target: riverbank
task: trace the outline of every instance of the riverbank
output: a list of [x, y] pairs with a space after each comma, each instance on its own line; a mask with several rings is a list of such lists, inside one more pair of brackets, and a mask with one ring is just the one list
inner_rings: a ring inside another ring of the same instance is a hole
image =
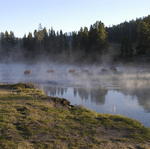
[[41, 90], [37, 89], [31, 84], [23, 84], [18, 84], [6, 85], [4, 84], [0, 85], [0, 149], [52, 149], [69, 149], [67, 148], [74, 149], [82, 148], [89, 149], [115, 149], [149, 149], [150, 143], [150, 129], [145, 127], [137, 121], [118, 115], [99, 114], [91, 111], [79, 106], [72, 106], [66, 99], [62, 99], [50, 97], [47, 97]]

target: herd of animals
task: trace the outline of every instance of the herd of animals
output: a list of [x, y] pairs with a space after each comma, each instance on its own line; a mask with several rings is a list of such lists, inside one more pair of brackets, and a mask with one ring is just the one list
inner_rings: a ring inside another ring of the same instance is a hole
[[[101, 68], [99, 72], [99, 74], [108, 73], [108, 72], [117, 73], [119, 72], [117, 68], [118, 67], [112, 66], [108, 68]], [[82, 69], [81, 71], [82, 73], [86, 73], [88, 75], [92, 75], [92, 71], [91, 73], [89, 69]], [[31, 75], [32, 74], [32, 70], [25, 70], [24, 73], [24, 75]], [[68, 73], [73, 74], [74, 74], [78, 71], [75, 69], [70, 69], [69, 68]], [[51, 73], [55, 73], [55, 70], [53, 69], [49, 69], [45, 72], [49, 74]]]

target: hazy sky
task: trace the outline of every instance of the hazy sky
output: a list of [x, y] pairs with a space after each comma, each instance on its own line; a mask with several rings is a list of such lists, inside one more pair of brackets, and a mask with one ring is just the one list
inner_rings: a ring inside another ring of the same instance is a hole
[[57, 30], [62, 29], [66, 32], [70, 31], [77, 30], [82, 26], [88, 26], [92, 24], [97, 20], [101, 20], [108, 26], [113, 24], [117, 24], [123, 21], [128, 20], [134, 19], [137, 17], [141, 17], [150, 14], [150, 0], [0, 0], [0, 31], [13, 30], [17, 36], [22, 36], [30, 31], [32, 31], [37, 28], [39, 23], [48, 28], [52, 27]]

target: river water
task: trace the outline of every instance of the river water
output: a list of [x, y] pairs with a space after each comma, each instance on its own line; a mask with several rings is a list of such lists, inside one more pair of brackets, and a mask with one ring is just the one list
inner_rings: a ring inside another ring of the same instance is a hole
[[[75, 66], [71, 65], [55, 64], [50, 63], [48, 64], [0, 64], [0, 82], [3, 83], [31, 82], [37, 84], [40, 88], [44, 90], [47, 95], [50, 96], [65, 98], [69, 100], [73, 105], [81, 105], [88, 108], [100, 113], [120, 114], [138, 120], [146, 126], [150, 127], [150, 71], [148, 66], [129, 66], [117, 65], [115, 69], [106, 65], [100, 66]], [[27, 70], [31, 72], [28, 74], [23, 74]]]

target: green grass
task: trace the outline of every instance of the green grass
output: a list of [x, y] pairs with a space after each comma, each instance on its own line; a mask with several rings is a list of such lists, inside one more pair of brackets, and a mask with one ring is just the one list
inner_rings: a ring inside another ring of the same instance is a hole
[[[99, 114], [79, 106], [71, 106], [69, 102], [65, 99], [53, 98], [45, 96], [41, 91], [30, 86], [22, 84], [16, 85], [1, 85], [0, 88], [3, 90], [7, 90], [9, 94], [0, 95], [0, 149], [79, 149], [77, 148], [86, 149], [99, 149], [110, 148], [115, 149], [119, 148], [128, 149], [132, 147], [134, 149], [146, 148], [148, 149], [150, 144], [150, 129], [145, 127], [137, 121], [118, 115]], [[16, 92], [10, 92], [13, 88]]]

